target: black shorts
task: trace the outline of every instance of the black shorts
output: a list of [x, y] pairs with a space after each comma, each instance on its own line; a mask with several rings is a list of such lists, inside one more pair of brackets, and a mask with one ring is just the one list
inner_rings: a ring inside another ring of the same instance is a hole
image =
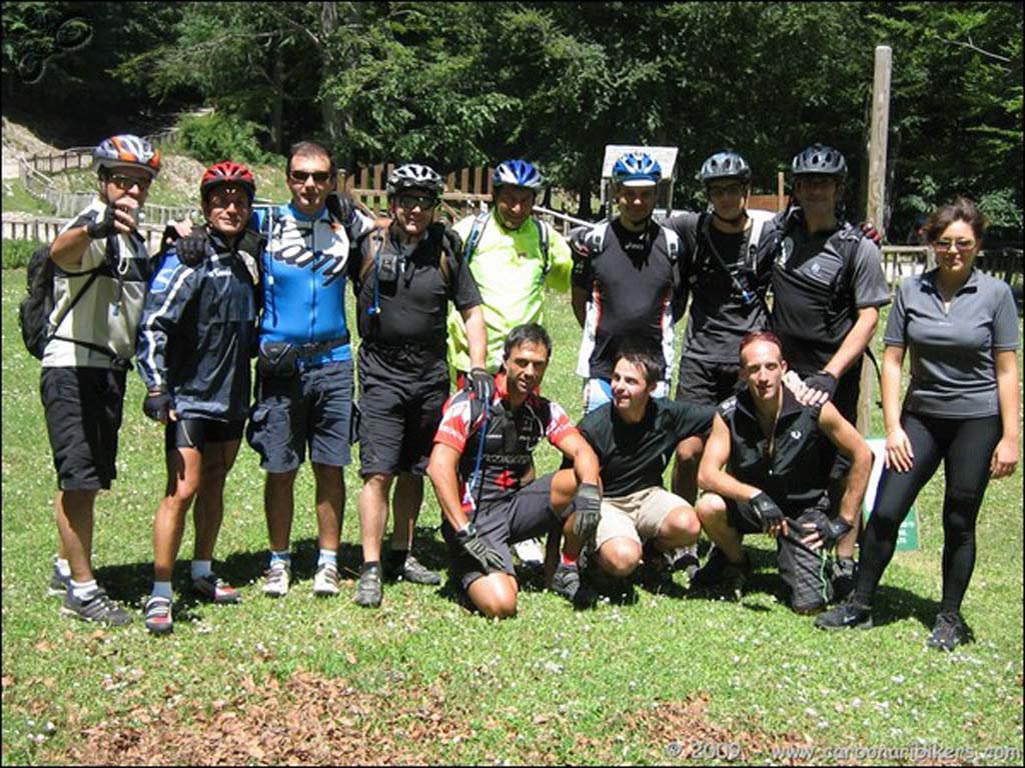
[[705, 405], [717, 405], [724, 400], [736, 394], [742, 386], [739, 379], [740, 371], [740, 363], [719, 363], [697, 359], [684, 355], [681, 360], [675, 396], [676, 400]]
[[431, 369], [418, 371], [415, 377], [401, 378], [380, 372], [361, 355], [359, 363], [360, 396], [358, 433], [360, 448], [361, 476], [407, 472], [424, 475], [433, 444], [433, 440], [442, 416], [442, 408], [449, 394], [450, 383], [447, 362], [442, 358]]
[[[788, 538], [777, 537], [777, 563], [780, 575], [788, 591], [790, 606], [794, 611], [809, 612], [822, 607], [832, 600], [832, 570], [824, 551], [813, 552], [797, 542], [806, 534], [801, 533], [804, 524], [826, 516], [828, 500], [825, 495], [818, 505], [795, 514], [787, 513], [789, 532]], [[762, 533], [761, 517], [755, 512], [749, 503], [726, 500], [728, 522], [739, 534]]]
[[[551, 487], [553, 475], [549, 474], [537, 479], [520, 490], [509, 501], [480, 508], [473, 519], [479, 537], [486, 541], [502, 555], [504, 563], [503, 572], [515, 575], [510, 545], [525, 540], [542, 536], [552, 530], [560, 528], [563, 521], [551, 506]], [[458, 579], [464, 591], [476, 580], [487, 574], [481, 572], [479, 563], [462, 549], [450, 524], [446, 520], [441, 527], [447, 545], [451, 564], [452, 579]]]
[[109, 489], [111, 482], [116, 476], [116, 461], [118, 445], [118, 433], [122, 419], [126, 371], [96, 368], [44, 367], [41, 374], [40, 391], [59, 487], [63, 491]]
[[236, 441], [241, 439], [244, 429], [244, 422], [225, 422], [199, 418], [187, 418], [172, 422], [170, 420], [165, 427], [165, 452], [169, 453], [179, 448], [192, 448], [202, 452], [207, 443], [218, 443]]
[[261, 456], [261, 469], [273, 473], [290, 472], [304, 462], [307, 445], [312, 462], [329, 466], [346, 466], [350, 460], [350, 431], [352, 410], [353, 366], [351, 361], [338, 361], [302, 371], [295, 376], [284, 378], [259, 378], [258, 385], [259, 397], [252, 410], [246, 433], [247, 441]]

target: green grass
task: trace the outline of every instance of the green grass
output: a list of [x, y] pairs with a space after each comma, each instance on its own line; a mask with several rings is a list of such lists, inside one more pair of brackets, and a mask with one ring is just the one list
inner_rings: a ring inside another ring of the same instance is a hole
[[53, 215], [54, 207], [45, 201], [38, 198], [28, 192], [25, 188], [20, 178], [4, 179], [2, 185], [3, 190], [2, 201], [2, 207], [5, 212], [12, 212], [16, 211], [30, 213], [37, 215]]
[[[298, 582], [284, 601], [267, 600], [258, 592], [266, 545], [260, 473], [254, 453], [244, 446], [228, 482], [225, 523], [216, 549], [221, 571], [243, 590], [242, 606], [217, 608], [181, 598], [192, 544], [189, 525], [175, 579], [177, 624], [171, 638], [148, 638], [138, 614], [130, 627], [104, 631], [59, 616], [57, 599], [44, 596], [56, 540], [52, 508], [54, 476], [38, 394], [38, 365], [21, 346], [14, 313], [25, 275], [6, 270], [3, 291], [3, 763], [55, 763], [99, 734], [153, 728], [147, 720], [173, 711], [182, 728], [167, 735], [160, 758], [174, 762], [173, 740], [228, 710], [242, 719], [256, 706], [257, 692], [305, 673], [333, 681], [339, 695], [373, 697], [381, 706], [340, 712], [356, 740], [427, 726], [427, 736], [400, 742], [423, 762], [669, 763], [668, 741], [708, 733], [680, 716], [653, 727], [652, 706], [666, 713], [689, 697], [707, 697], [706, 722], [746, 744], [743, 762], [767, 762], [769, 742], [801, 742], [821, 746], [1022, 746], [1022, 496], [1020, 476], [990, 486], [979, 524], [979, 560], [963, 611], [977, 642], [947, 656], [924, 648], [940, 593], [942, 479], [937, 478], [919, 498], [921, 551], [897, 555], [884, 577], [873, 631], [825, 634], [778, 602], [768, 542], [749, 538], [758, 572], [752, 589], [738, 605], [638, 589], [636, 604], [603, 603], [583, 613], [532, 584], [521, 593], [519, 618], [495, 624], [471, 615], [433, 588], [388, 584], [381, 610], [363, 611], [352, 603], [351, 581], [339, 599], [315, 602], [310, 593], [316, 537], [309, 470], [300, 472], [293, 537]], [[131, 373], [115, 488], [98, 499], [94, 562], [99, 579], [115, 597], [138, 608], [151, 579], [151, 519], [164, 485], [161, 430], [141, 415], [142, 386]], [[566, 297], [550, 295], [546, 311], [556, 347], [544, 391], [580, 416], [579, 380], [572, 372], [579, 336]], [[418, 553], [432, 567], [445, 565], [438, 507], [428, 489], [418, 535]], [[350, 580], [359, 564], [355, 468], [350, 466], [341, 562]], [[429, 691], [462, 730], [452, 739], [422, 701]], [[556, 454], [545, 446], [538, 455], [541, 471], [556, 467]], [[359, 759], [339, 751], [339, 763]]]

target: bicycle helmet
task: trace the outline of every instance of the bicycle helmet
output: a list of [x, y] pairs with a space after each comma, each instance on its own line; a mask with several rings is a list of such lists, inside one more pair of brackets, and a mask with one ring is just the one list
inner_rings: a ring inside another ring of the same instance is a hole
[[614, 184], [626, 186], [654, 186], [661, 180], [662, 175], [660, 166], [656, 160], [646, 153], [638, 152], [631, 152], [620, 157], [613, 166], [612, 177]]
[[542, 189], [544, 180], [537, 168], [530, 162], [518, 159], [501, 162], [493, 173], [492, 183], [495, 189], [507, 185], [522, 187], [536, 192]]
[[216, 187], [229, 184], [245, 188], [251, 205], [254, 198], [256, 189], [254, 176], [246, 166], [229, 161], [223, 161], [209, 167], [205, 172], [201, 181], [201, 199], [205, 202]]
[[152, 179], [159, 173], [161, 163], [159, 150], [154, 149], [148, 141], [131, 134], [123, 134], [110, 137], [101, 142], [93, 151], [93, 167], [97, 170], [101, 168], [108, 169], [127, 166], [141, 168], [149, 173]]
[[793, 158], [791, 170], [794, 176], [816, 174], [845, 177], [847, 173], [847, 165], [843, 154], [831, 147], [817, 143], [806, 148]]
[[714, 154], [704, 161], [698, 176], [699, 180], [703, 183], [718, 179], [737, 179], [745, 183], [749, 182], [752, 176], [750, 167], [743, 157], [734, 151], [726, 150]]
[[392, 171], [387, 179], [386, 188], [387, 195], [391, 197], [407, 189], [420, 189], [428, 191], [436, 197], [440, 197], [444, 190], [445, 184], [443, 178], [429, 166], [411, 163], [400, 166]]

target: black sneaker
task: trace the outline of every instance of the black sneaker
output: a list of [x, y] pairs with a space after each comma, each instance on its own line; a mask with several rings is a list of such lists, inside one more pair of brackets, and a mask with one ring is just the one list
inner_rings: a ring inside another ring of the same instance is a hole
[[821, 614], [815, 619], [814, 625], [820, 629], [835, 630], [849, 628], [858, 628], [867, 629], [873, 626], [871, 608], [857, 603], [852, 598], [845, 601], [831, 610]]
[[392, 562], [387, 568], [387, 574], [390, 578], [402, 580], [421, 585], [440, 585], [442, 575], [429, 569], [416, 559], [412, 554], [408, 554], [400, 566]]
[[580, 589], [581, 582], [579, 569], [577, 565], [567, 565], [560, 562], [553, 575], [550, 587], [553, 592], [563, 597], [572, 602], [575, 600]]
[[673, 571], [673, 561], [674, 551], [664, 552], [657, 549], [653, 540], [649, 540], [643, 544], [642, 555], [642, 559], [648, 571], [652, 577], [659, 581], [667, 579], [671, 580], [671, 575]]
[[674, 571], [685, 571], [688, 581], [692, 580], [700, 565], [697, 550], [697, 545], [695, 544], [687, 547], [679, 548], [673, 552], [674, 558], [673, 557], [672, 567]]
[[64, 597], [70, 590], [70, 574], [63, 577], [55, 563], [48, 586], [48, 596], [57, 596]]
[[858, 566], [854, 558], [838, 558], [834, 564], [832, 581], [833, 589], [833, 598], [835, 602], [842, 602], [853, 592], [856, 586], [858, 570]]
[[131, 622], [131, 615], [123, 608], [109, 598], [103, 589], [99, 589], [89, 599], [81, 600], [75, 597], [72, 590], [68, 590], [61, 609], [62, 614], [84, 621], [118, 626], [127, 624]]
[[730, 594], [738, 595], [742, 592], [751, 570], [750, 562], [746, 555], [742, 563], [738, 564], [731, 563], [722, 551], [717, 547], [713, 546], [706, 561], [705, 565], [696, 571], [690, 581], [691, 588], [697, 590], [721, 590]]
[[934, 627], [926, 642], [929, 647], [946, 651], [953, 651], [957, 645], [964, 644], [967, 640], [967, 631], [962, 619], [956, 612], [941, 612], [937, 615]]
[[354, 599], [357, 604], [364, 607], [379, 607], [382, 600], [382, 580], [380, 566], [363, 567], [357, 585]]

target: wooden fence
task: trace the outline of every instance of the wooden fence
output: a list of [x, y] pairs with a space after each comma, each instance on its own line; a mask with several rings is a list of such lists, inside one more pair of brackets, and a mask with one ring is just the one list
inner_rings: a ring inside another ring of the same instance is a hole
[[[91, 167], [94, 147], [74, 147], [55, 153], [44, 153], [27, 156], [19, 161], [29, 165], [32, 169], [43, 173], [50, 174]], [[171, 127], [143, 137], [153, 145], [157, 147], [175, 138], [179, 129]]]
[[[49, 243], [53, 241], [67, 222], [68, 218], [54, 217], [19, 216], [14, 214], [3, 214], [2, 219], [2, 235], [3, 239], [36, 241], [42, 243]], [[156, 253], [159, 249], [164, 227], [146, 223], [140, 223], [139, 230], [144, 237], [151, 253]]]
[[[486, 206], [492, 195], [492, 180], [493, 168], [473, 167], [451, 172], [446, 175], [446, 190], [442, 196], [442, 212], [456, 219], [480, 209], [482, 202]], [[386, 180], [396, 165], [390, 163], [371, 166], [358, 166], [355, 170], [343, 174], [338, 187], [375, 213], [385, 213], [388, 209], [386, 189]]]

